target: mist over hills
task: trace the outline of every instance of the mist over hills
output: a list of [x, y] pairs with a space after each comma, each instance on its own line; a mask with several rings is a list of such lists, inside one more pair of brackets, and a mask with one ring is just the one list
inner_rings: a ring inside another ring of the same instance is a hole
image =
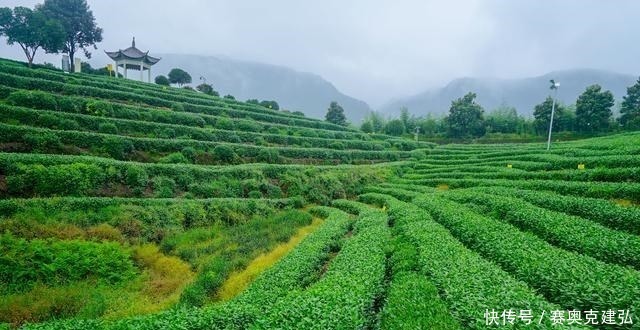
[[191, 74], [194, 86], [200, 83], [200, 76], [205, 77], [221, 95], [232, 94], [236, 99], [244, 101], [248, 99], [271, 100], [277, 101], [282, 108], [292, 111], [302, 111], [309, 117], [323, 119], [330, 102], [335, 100], [344, 108], [347, 118], [354, 123], [359, 123], [366, 114], [371, 111], [369, 105], [365, 102], [343, 94], [330, 83], [318, 75], [310, 73], [296, 71], [286, 67], [254, 62], [242, 61], [222, 57], [174, 54], [156, 54], [163, 58], [153, 69], [153, 75], [166, 74], [174, 67], [182, 68]]
[[[323, 119], [330, 101], [336, 101], [344, 108], [348, 119], [356, 125], [372, 110], [367, 103], [340, 92], [333, 84], [316, 74], [297, 71], [287, 67], [232, 59], [222, 56], [209, 56], [174, 54], [157, 54], [163, 58], [154, 68], [154, 75], [169, 73], [170, 68], [179, 67], [192, 74], [193, 85], [199, 84], [201, 75], [222, 95], [230, 94], [241, 100], [255, 98], [261, 100], [276, 100], [282, 108], [292, 111], [302, 111], [309, 117]], [[534, 106], [550, 95], [549, 80], [554, 79], [561, 83], [557, 98], [564, 104], [573, 104], [586, 87], [593, 84], [600, 84], [603, 88], [612, 92], [616, 100], [621, 100], [626, 93], [626, 88], [637, 81], [637, 76], [595, 69], [571, 69], [551, 72], [540, 76], [514, 79], [480, 78], [465, 77], [453, 80], [443, 87], [428, 89], [421, 93], [411, 96], [393, 99], [376, 110], [386, 115], [398, 116], [400, 107], [406, 106], [413, 115], [425, 115], [429, 113], [436, 115], [446, 114], [452, 101], [471, 91], [478, 95], [477, 100], [488, 112], [503, 104], [516, 107], [519, 113], [526, 116], [532, 115]]]
[[541, 103], [550, 93], [548, 80], [553, 79], [562, 83], [558, 91], [558, 100], [565, 104], [573, 104], [586, 87], [593, 84], [600, 84], [604, 89], [612, 92], [616, 100], [621, 100], [626, 93], [626, 88], [636, 82], [637, 76], [593, 69], [575, 69], [550, 72], [541, 76], [518, 79], [472, 78], [455, 79], [442, 88], [429, 89], [419, 94], [403, 98], [399, 98], [391, 101], [379, 109], [382, 113], [397, 116], [401, 107], [406, 106], [410, 112], [416, 115], [424, 115], [428, 113], [439, 115], [447, 113], [452, 100], [459, 98], [468, 92], [476, 92], [478, 101], [487, 112], [503, 104], [516, 107], [520, 114], [530, 116], [533, 112], [534, 105]]

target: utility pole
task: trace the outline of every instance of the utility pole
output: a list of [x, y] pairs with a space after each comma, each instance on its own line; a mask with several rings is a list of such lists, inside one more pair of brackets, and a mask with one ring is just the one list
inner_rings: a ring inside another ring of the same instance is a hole
[[556, 102], [558, 89], [560, 85], [560, 83], [556, 82], [552, 79], [550, 81], [551, 84], [550, 89], [554, 91], [554, 95], [552, 104], [552, 108], [549, 128], [547, 146], [547, 150], [550, 150], [551, 140], [552, 131], [553, 119], [554, 119]]

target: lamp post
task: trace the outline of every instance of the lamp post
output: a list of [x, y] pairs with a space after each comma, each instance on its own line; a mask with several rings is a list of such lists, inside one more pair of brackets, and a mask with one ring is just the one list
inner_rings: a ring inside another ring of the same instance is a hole
[[554, 95], [552, 105], [552, 109], [549, 128], [547, 146], [547, 150], [551, 150], [550, 149], [552, 130], [553, 120], [554, 118], [556, 101], [558, 89], [561, 83], [555, 82], [555, 80], [551, 79], [550, 82], [551, 84], [550, 89], [554, 91]]

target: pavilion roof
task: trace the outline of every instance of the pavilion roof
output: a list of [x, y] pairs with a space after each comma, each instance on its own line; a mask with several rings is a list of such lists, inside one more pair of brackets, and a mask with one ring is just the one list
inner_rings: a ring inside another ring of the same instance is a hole
[[152, 65], [158, 62], [161, 59], [148, 55], [148, 51], [144, 52], [135, 47], [135, 39], [134, 37], [131, 47], [127, 48], [123, 50], [121, 49], [117, 51], [111, 52], [105, 51], [106, 54], [111, 58], [116, 61], [124, 59], [141, 60], [146, 64]]

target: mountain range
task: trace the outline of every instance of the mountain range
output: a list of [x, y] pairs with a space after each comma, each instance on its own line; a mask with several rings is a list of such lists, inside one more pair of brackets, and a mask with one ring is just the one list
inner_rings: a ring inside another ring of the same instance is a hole
[[[357, 124], [372, 110], [366, 102], [344, 94], [337, 89], [333, 84], [316, 74], [297, 71], [287, 67], [232, 59], [222, 56], [208, 56], [173, 54], [157, 54], [163, 59], [154, 68], [154, 74], [166, 74], [174, 67], [182, 68], [191, 74], [194, 86], [200, 83], [200, 77], [204, 77], [222, 95], [230, 94], [240, 100], [255, 99], [277, 101], [282, 108], [292, 111], [302, 111], [309, 117], [323, 119], [330, 101], [336, 101], [342, 106], [349, 121]], [[593, 84], [599, 84], [606, 90], [610, 90], [618, 102], [626, 93], [626, 88], [636, 82], [638, 76], [593, 69], [574, 69], [551, 72], [540, 76], [514, 79], [480, 78], [467, 77], [453, 80], [443, 87], [427, 89], [419, 94], [392, 100], [376, 110], [388, 116], [398, 116], [401, 107], [406, 106], [412, 114], [419, 115], [433, 114], [440, 115], [447, 113], [452, 100], [459, 98], [469, 92], [477, 93], [477, 102], [489, 111], [503, 105], [514, 106], [521, 115], [530, 116], [535, 105], [541, 103], [550, 93], [548, 80], [553, 79], [561, 83], [557, 97], [562, 104], [573, 104], [586, 87]]]
[[410, 113], [417, 115], [425, 115], [429, 113], [436, 115], [441, 115], [447, 113], [452, 100], [459, 98], [469, 92], [477, 93], [476, 101], [488, 111], [504, 104], [515, 107], [520, 114], [528, 116], [532, 114], [535, 105], [541, 103], [551, 93], [549, 80], [553, 79], [560, 83], [557, 96], [559, 101], [565, 104], [574, 104], [578, 96], [590, 85], [599, 84], [606, 90], [610, 90], [618, 102], [626, 93], [626, 88], [636, 82], [638, 76], [591, 69], [575, 69], [571, 70], [555, 71], [540, 76], [518, 79], [470, 78], [462, 78], [453, 80], [444, 87], [431, 89], [409, 97], [395, 99], [378, 109], [382, 113], [394, 116], [399, 115], [399, 109], [404, 106], [408, 108]]
[[303, 111], [308, 117], [323, 119], [331, 101], [337, 101], [344, 109], [348, 120], [358, 124], [371, 110], [367, 103], [342, 93], [329, 82], [318, 75], [294, 70], [286, 67], [247, 61], [241, 61], [219, 56], [205, 56], [174, 54], [156, 54], [163, 59], [153, 67], [154, 75], [162, 74], [166, 75], [173, 68], [180, 68], [188, 72], [192, 77], [194, 86], [201, 83], [200, 77], [204, 77], [221, 95], [232, 94], [236, 99], [244, 101], [248, 99], [271, 100], [277, 101], [281, 108], [293, 111]]

